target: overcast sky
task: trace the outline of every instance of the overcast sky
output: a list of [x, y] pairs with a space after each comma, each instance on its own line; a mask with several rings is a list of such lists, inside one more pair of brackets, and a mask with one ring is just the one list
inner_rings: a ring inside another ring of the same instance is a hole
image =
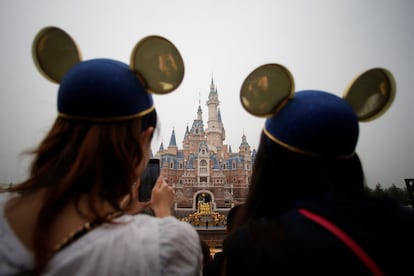
[[46, 26], [57, 26], [66, 31], [78, 44], [84, 60], [102, 57], [116, 59], [128, 63], [133, 48], [138, 41], [148, 35], [161, 35], [173, 42], [182, 54], [185, 66], [184, 80], [177, 90], [167, 95], [153, 97], [161, 120], [159, 136], [153, 141], [153, 151], [157, 151], [162, 141], [167, 147], [173, 128], [180, 149], [187, 125], [191, 126], [201, 102], [204, 124], [206, 128], [208, 111], [206, 104], [212, 76], [218, 90], [222, 120], [227, 133], [225, 143], [232, 147], [233, 152], [237, 151], [244, 132], [251, 147], [256, 149], [264, 119], [254, 117], [243, 110], [239, 98], [240, 88], [245, 77], [258, 66], [267, 63], [280, 63], [289, 69], [294, 77], [296, 90], [315, 89], [327, 91], [340, 96], [351, 81], [362, 72], [374, 67], [385, 67], [393, 73], [397, 83], [397, 97], [388, 112], [374, 121], [360, 124], [360, 137], [357, 149], [365, 169], [368, 185], [373, 188], [378, 182], [384, 187], [394, 184], [399, 187], [405, 187], [404, 178], [414, 178], [414, 137], [412, 107], [414, 103], [413, 78], [414, 54], [414, 0], [326, 0], [314, 1], [212, 0], [198, 1], [150, 0], [146, 1], [130, 0], [75, 0], [67, 1], [45, 0], [0, 0], [1, 65], [0, 123], [1, 131], [0, 158], [0, 183], [18, 182], [26, 178], [29, 158], [20, 156], [22, 152], [35, 146], [40, 142], [56, 117], [56, 93], [59, 86], [46, 80], [35, 68], [31, 54], [32, 41], [39, 30]]

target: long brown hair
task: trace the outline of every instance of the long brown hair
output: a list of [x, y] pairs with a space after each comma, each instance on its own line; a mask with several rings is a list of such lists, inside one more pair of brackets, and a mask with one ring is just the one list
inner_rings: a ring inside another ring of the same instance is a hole
[[143, 160], [143, 145], [139, 144], [139, 136], [147, 127], [156, 126], [157, 117], [155, 110], [145, 116], [125, 121], [100, 123], [93, 123], [62, 118], [58, 117], [47, 135], [37, 148], [29, 152], [35, 156], [30, 169], [30, 177], [22, 183], [13, 187], [9, 190], [24, 194], [32, 193], [46, 187], [44, 201], [39, 213], [32, 239], [37, 272], [41, 271], [46, 265], [50, 257], [50, 249], [47, 242], [53, 226], [54, 221], [62, 210], [68, 203], [73, 201], [79, 213], [83, 215], [79, 208], [79, 200], [82, 195], [87, 195], [89, 208], [97, 219], [104, 221], [109, 220], [99, 213], [95, 198], [99, 196], [103, 197], [111, 203], [115, 208], [120, 209], [119, 203], [121, 198], [128, 194], [132, 197], [131, 186], [137, 179], [136, 168]]

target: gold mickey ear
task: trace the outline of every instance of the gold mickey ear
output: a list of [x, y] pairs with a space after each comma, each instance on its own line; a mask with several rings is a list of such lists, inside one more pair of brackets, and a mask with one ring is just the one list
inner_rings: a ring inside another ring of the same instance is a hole
[[37, 69], [49, 80], [56, 83], [60, 83], [60, 82], [67, 71], [75, 64], [81, 61], [81, 56], [76, 44], [68, 34], [62, 30], [56, 27], [45, 27], [35, 37], [32, 47], [32, 55]]
[[395, 80], [390, 71], [382, 68], [375, 68], [368, 70], [358, 76], [351, 84], [347, 90], [345, 90], [343, 98], [352, 106], [360, 122], [361, 121], [369, 121], [375, 119], [387, 111], [391, 105], [395, 97], [396, 91], [396, 85]]
[[170, 92], [177, 88], [182, 82], [184, 75], [184, 63], [181, 55], [173, 43], [163, 37], [157, 36], [148, 36], [136, 44], [131, 55], [130, 65], [132, 69], [140, 75], [137, 76], [144, 80], [149, 92], [156, 94], [165, 94]]
[[257, 68], [250, 73], [244, 81], [241, 88], [240, 99], [243, 107], [251, 114], [260, 117], [268, 117], [273, 115], [277, 111], [281, 104], [290, 98], [292, 98], [294, 94], [294, 80], [289, 70], [281, 65], [277, 64], [266, 64]]

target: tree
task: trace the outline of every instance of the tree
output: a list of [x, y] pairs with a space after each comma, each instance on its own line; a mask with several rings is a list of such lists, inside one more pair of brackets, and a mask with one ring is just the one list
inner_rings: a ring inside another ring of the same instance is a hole
[[406, 188], [402, 189], [395, 186], [395, 184], [392, 184], [392, 186], [386, 189], [386, 194], [390, 197], [397, 201], [401, 204], [406, 206], [407, 205], [411, 205], [411, 203], [408, 192]]
[[389, 197], [395, 200], [401, 204], [401, 205], [406, 206], [412, 205], [407, 189], [405, 188], [402, 189], [397, 187], [394, 183], [389, 187], [384, 189], [379, 182], [375, 187], [375, 189], [372, 189], [368, 187], [366, 187], [367, 193], [374, 197]]

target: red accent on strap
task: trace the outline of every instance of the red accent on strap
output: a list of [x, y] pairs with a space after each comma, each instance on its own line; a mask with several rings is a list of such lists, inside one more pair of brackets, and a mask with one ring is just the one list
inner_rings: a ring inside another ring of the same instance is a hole
[[374, 275], [382, 276], [384, 274], [378, 266], [366, 252], [347, 234], [334, 224], [325, 218], [308, 210], [302, 208], [297, 210], [303, 215], [309, 219], [319, 224], [329, 231], [337, 237], [353, 251], [356, 255], [366, 266]]

